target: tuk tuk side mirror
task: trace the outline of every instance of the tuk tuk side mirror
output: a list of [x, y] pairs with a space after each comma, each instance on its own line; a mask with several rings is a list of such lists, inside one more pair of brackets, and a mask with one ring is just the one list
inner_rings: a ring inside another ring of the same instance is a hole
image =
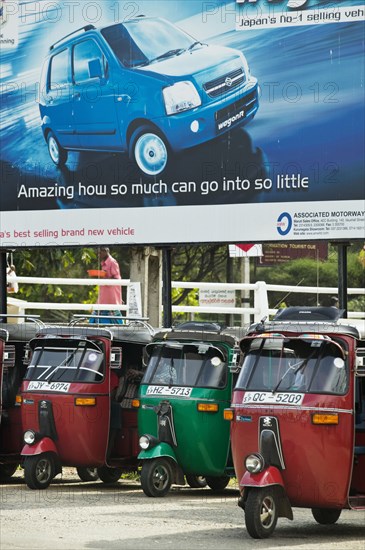
[[24, 366], [28, 366], [30, 362], [32, 353], [30, 348], [27, 344], [26, 347], [24, 349], [23, 364]]
[[110, 362], [110, 368], [113, 369], [120, 369], [122, 365], [122, 348], [118, 347], [112, 347], [111, 351]]
[[15, 365], [15, 358], [16, 354], [14, 345], [5, 345], [3, 355], [3, 359], [2, 366], [5, 368], [13, 368]]
[[240, 369], [240, 352], [239, 348], [234, 348], [231, 361], [229, 365], [229, 369], [231, 373], [238, 373]]
[[363, 377], [365, 377], [365, 348], [358, 348], [356, 357], [356, 361], [355, 370], [356, 376]]

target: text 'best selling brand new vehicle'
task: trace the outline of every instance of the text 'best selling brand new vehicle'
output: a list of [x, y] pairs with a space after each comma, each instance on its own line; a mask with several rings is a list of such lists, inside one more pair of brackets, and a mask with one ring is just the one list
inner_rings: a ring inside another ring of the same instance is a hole
[[258, 80], [252, 76], [243, 53], [235, 49], [202, 43], [162, 18], [140, 16], [133, 19], [98, 29], [90, 24], [66, 36], [51, 46], [42, 70], [39, 103], [42, 129], [52, 161], [59, 167], [66, 162], [68, 151], [94, 151], [127, 152], [143, 174], [152, 176], [162, 173], [168, 164], [171, 154], [209, 141], [238, 126], [245, 124], [253, 118], [258, 108]]

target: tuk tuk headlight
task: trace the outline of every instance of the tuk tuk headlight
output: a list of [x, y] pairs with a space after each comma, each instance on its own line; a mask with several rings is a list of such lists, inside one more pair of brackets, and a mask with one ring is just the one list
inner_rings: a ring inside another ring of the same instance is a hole
[[158, 439], [148, 434], [146, 435], [142, 435], [139, 439], [139, 445], [142, 450], [146, 450], [153, 447], [157, 445], [158, 441]]
[[32, 430], [28, 430], [24, 433], [23, 438], [24, 442], [29, 445], [33, 445], [35, 443], [36, 439], [36, 435], [34, 431]]
[[263, 457], [259, 453], [255, 453], [255, 454], [248, 455], [245, 459], [245, 466], [248, 472], [253, 473], [258, 473], [262, 471], [263, 470], [265, 466], [265, 462]]

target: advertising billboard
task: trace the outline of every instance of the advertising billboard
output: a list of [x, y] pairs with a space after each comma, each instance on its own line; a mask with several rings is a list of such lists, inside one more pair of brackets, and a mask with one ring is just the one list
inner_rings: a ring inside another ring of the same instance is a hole
[[115, 0], [1, 0], [0, 12], [1, 78], [0, 206], [0, 246], [4, 248], [112, 244], [145, 244], [337, 240], [364, 239], [364, 7], [356, 0], [333, 2], [314, 0], [197, 1], [153, 0], [123, 1]]

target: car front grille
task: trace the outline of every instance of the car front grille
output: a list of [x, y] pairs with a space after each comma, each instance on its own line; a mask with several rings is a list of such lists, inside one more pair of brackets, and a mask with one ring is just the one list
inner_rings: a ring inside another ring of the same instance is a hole
[[204, 89], [209, 96], [213, 98], [229, 92], [233, 89], [241, 84], [245, 81], [245, 74], [242, 67], [241, 67], [233, 71], [218, 78], [208, 82], [203, 85]]

